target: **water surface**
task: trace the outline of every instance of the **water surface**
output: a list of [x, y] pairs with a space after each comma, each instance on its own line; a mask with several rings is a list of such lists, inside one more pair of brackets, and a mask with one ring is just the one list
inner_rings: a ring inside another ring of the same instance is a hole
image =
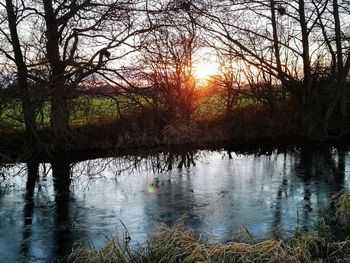
[[[225, 151], [197, 151], [180, 154], [162, 153], [146, 157], [134, 156], [89, 160], [77, 163], [60, 160], [52, 164], [17, 164], [3, 167], [0, 172], [6, 179], [1, 181], [0, 200], [0, 262], [47, 262], [58, 261], [70, 252], [74, 243], [80, 241], [87, 246], [90, 241], [97, 247], [103, 246], [107, 238], [123, 233], [125, 224], [130, 234], [133, 244], [144, 242], [159, 223], [173, 225], [184, 214], [189, 215], [186, 224], [198, 230], [198, 234], [213, 236], [216, 241], [223, 242], [239, 238], [239, 231], [243, 224], [257, 240], [275, 236], [281, 226], [288, 233], [299, 227], [307, 231], [311, 230], [319, 215], [319, 209], [327, 205], [332, 194], [349, 185], [349, 158], [346, 152], [333, 149], [319, 150], [305, 148], [287, 152], [274, 152], [262, 155], [229, 153]], [[27, 173], [36, 174], [38, 168], [39, 179], [32, 175], [32, 180], [27, 180]]]

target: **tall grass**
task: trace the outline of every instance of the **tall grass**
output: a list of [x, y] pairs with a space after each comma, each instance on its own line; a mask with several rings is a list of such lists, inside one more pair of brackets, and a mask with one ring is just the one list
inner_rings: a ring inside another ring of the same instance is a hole
[[122, 243], [116, 239], [109, 241], [103, 249], [99, 250], [80, 247], [75, 248], [69, 258], [69, 262], [147, 262], [171, 263], [180, 262], [186, 262], [190, 263], [199, 262], [239, 262], [243, 263], [256, 262], [350, 262], [350, 242], [347, 240], [339, 242], [328, 240], [319, 236], [315, 233], [309, 234], [299, 234], [287, 240], [267, 240], [255, 243], [250, 243], [230, 242], [226, 244], [216, 244], [198, 240], [194, 235], [192, 230], [185, 227], [181, 224], [177, 224], [171, 228], [164, 225], [158, 228], [156, 234], [146, 247], [133, 251], [127, 243]]
[[[70, 255], [68, 261], [76, 263], [81, 262], [154, 262], [167, 263], [184, 262], [188, 263], [201, 262], [238, 262], [242, 263], [255, 262], [263, 263], [280, 262], [350, 262], [350, 240], [347, 238], [341, 241], [333, 239], [331, 234], [327, 233], [327, 227], [325, 221], [321, 218], [314, 232], [310, 233], [304, 233], [297, 230], [293, 236], [283, 239], [274, 239], [257, 242], [244, 243], [238, 242], [231, 242], [224, 244], [219, 244], [200, 239], [196, 237], [193, 230], [185, 226], [183, 220], [178, 221], [172, 228], [165, 225], [160, 225], [156, 230], [145, 246], [132, 250], [129, 244], [129, 239], [124, 238], [120, 240], [116, 239], [110, 240], [103, 249], [99, 250], [93, 249], [88, 249], [81, 246], [77, 246]], [[348, 227], [349, 212], [348, 207], [350, 203], [350, 193], [343, 193], [337, 202], [336, 208], [337, 218], [342, 222], [344, 227]]]
[[336, 215], [339, 222], [344, 229], [348, 233], [350, 233], [350, 193], [348, 192], [344, 192], [340, 194], [337, 201], [336, 202]]

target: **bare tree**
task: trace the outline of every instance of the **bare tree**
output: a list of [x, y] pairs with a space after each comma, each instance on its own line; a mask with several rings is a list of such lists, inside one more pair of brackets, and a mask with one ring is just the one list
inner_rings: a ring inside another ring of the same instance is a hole
[[[235, 56], [261, 72], [260, 76], [270, 75], [273, 81], [279, 80], [283, 88], [287, 89], [304, 106], [305, 112], [313, 111], [320, 108], [314, 105], [318, 100], [318, 94], [325, 88], [329, 91], [328, 106], [321, 108], [319, 113], [326, 111], [326, 119], [330, 119], [334, 111], [339, 107], [343, 115], [347, 115], [347, 86], [346, 81], [349, 71], [347, 66], [348, 56], [344, 49], [348, 40], [345, 22], [348, 17], [349, 4], [345, 1], [319, 1], [309, 0], [281, 1], [272, 0], [260, 1], [211, 1], [207, 0], [206, 4], [192, 3], [191, 9], [206, 18], [205, 23], [200, 24], [209, 43], [216, 49], [220, 49], [224, 53], [234, 52]], [[332, 73], [328, 76], [329, 80], [326, 88], [326, 81], [320, 81], [320, 76], [324, 79], [327, 67]]]
[[0, 31], [8, 42], [9, 46], [8, 51], [4, 48], [0, 48], [0, 52], [2, 52], [8, 60], [12, 61], [16, 66], [17, 78], [16, 82], [20, 91], [20, 96], [26, 130], [26, 139], [29, 149], [33, 148], [37, 142], [38, 138], [35, 119], [36, 117], [35, 110], [34, 95], [28, 81], [28, 69], [23, 55], [22, 46], [19, 37], [17, 26], [20, 20], [24, 18], [24, 15], [19, 6], [15, 6], [12, 0], [6, 0], [6, 2], [1, 4], [6, 11], [5, 16], [7, 18], [8, 26], [5, 25], [4, 20], [2, 23], [2, 27]]
[[[80, 83], [90, 76], [106, 69], [107, 64], [123, 56], [127, 53], [132, 51], [132, 42], [127, 42], [140, 33], [149, 29], [147, 24], [143, 25], [139, 25], [135, 13], [139, 3], [136, 1], [94, 1], [90, 0], [80, 1], [72, 1], [68, 4], [64, 1], [57, 5], [51, 0], [43, 0], [43, 16], [45, 20], [46, 53], [47, 61], [50, 67], [51, 73], [49, 77], [49, 83], [51, 92], [52, 127], [59, 137], [63, 136], [67, 133], [69, 126], [69, 105], [68, 103], [72, 93], [79, 83]], [[115, 49], [124, 45], [125, 50], [129, 45], [129, 51], [120, 52]], [[89, 49], [88, 53], [83, 49]]]
[[[65, 140], [69, 132], [69, 120], [70, 110], [74, 93], [78, 86], [92, 81], [92, 76], [102, 79], [106, 72], [113, 71], [118, 67], [118, 62], [136, 49], [139, 34], [150, 30], [151, 26], [147, 21], [145, 1], [96, 0], [62, 0], [58, 1], [46, 0], [33, 2], [24, 0], [20, 2], [20, 8], [14, 13], [12, 2], [7, 0], [7, 14], [4, 18], [9, 20], [12, 39], [8, 39], [14, 48], [15, 57], [3, 50], [6, 56], [16, 62], [20, 80], [24, 91], [28, 80], [32, 81], [48, 89], [51, 108], [51, 127], [59, 141]], [[26, 23], [25, 29], [18, 33], [18, 23]], [[20, 10], [23, 14], [18, 22], [16, 17]], [[8, 37], [7, 30], [3, 30], [4, 35]], [[33, 124], [28, 123], [28, 127], [34, 127]], [[26, 113], [32, 110], [26, 108]], [[29, 95], [22, 97], [28, 99]]]
[[214, 90], [214, 94], [219, 96], [220, 100], [224, 107], [227, 115], [228, 116], [232, 115], [233, 111], [238, 105], [239, 100], [247, 95], [248, 91], [244, 79], [244, 68], [246, 65], [243, 61], [237, 60], [233, 54], [223, 54], [223, 55], [218, 52], [218, 56], [220, 65], [218, 74], [211, 76], [208, 82], [208, 87]]
[[149, 88], [147, 93], [151, 98], [151, 102], [153, 106], [159, 113], [164, 114], [168, 120], [173, 120], [180, 119], [184, 121], [189, 121], [191, 115], [196, 107], [196, 82], [193, 73], [193, 56], [199, 46], [199, 41], [197, 33], [196, 25], [193, 21], [195, 18], [185, 10], [176, 10], [172, 12], [164, 12], [161, 17], [156, 20], [161, 19], [163, 25], [146, 36], [142, 51], [142, 73]]
[[[333, 28], [335, 32], [334, 40], [335, 42], [335, 56], [333, 52], [333, 59], [337, 58], [335, 63], [334, 61], [334, 65], [336, 65], [335, 76], [336, 81], [334, 87], [335, 85], [335, 90], [334, 95], [330, 103], [326, 113], [326, 122], [327, 124], [338, 105], [343, 116], [348, 116], [347, 103], [348, 97], [347, 92], [348, 88], [347, 81], [349, 73], [350, 67], [350, 49], [348, 45], [347, 50], [344, 48], [345, 44], [349, 44], [349, 36], [346, 31], [346, 25], [341, 23], [341, 18], [344, 20], [349, 18], [349, 5], [346, 1], [342, 1], [342, 5], [339, 5], [338, 0], [332, 0], [332, 13], [334, 21], [334, 26]], [[331, 40], [331, 36], [325, 36], [328, 42], [332, 43]], [[341, 7], [344, 11], [342, 14], [338, 11]], [[334, 52], [331, 45], [329, 45], [331, 50]]]

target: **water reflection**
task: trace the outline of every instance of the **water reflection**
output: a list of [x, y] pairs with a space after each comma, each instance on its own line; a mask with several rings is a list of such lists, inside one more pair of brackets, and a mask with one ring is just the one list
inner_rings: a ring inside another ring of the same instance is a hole
[[72, 225], [70, 213], [70, 207], [73, 206], [73, 198], [71, 198], [70, 186], [71, 182], [71, 169], [69, 161], [61, 158], [59, 160], [58, 158], [53, 160], [51, 164], [53, 181], [55, 193], [55, 222], [54, 237], [56, 246], [55, 247], [55, 254], [57, 258], [62, 259], [67, 255], [67, 251], [70, 251], [74, 242], [71, 229]]
[[23, 239], [21, 249], [22, 247], [22, 253], [24, 258], [28, 258], [28, 254], [30, 238], [31, 234], [31, 228], [33, 216], [34, 204], [34, 195], [35, 185], [38, 179], [39, 175], [39, 163], [34, 161], [27, 163], [27, 174], [26, 191], [24, 200], [25, 206], [24, 204], [23, 222], [24, 220], [23, 233]]
[[[53, 259], [53, 258], [62, 259], [67, 255], [67, 251], [71, 250], [72, 246], [75, 241], [71, 234], [70, 209], [72, 201], [70, 194], [70, 174], [71, 170], [69, 161], [62, 159], [55, 159], [51, 164], [51, 173], [53, 181], [53, 191], [47, 188], [47, 176], [46, 165], [42, 165], [41, 178], [39, 175], [39, 168], [40, 164], [37, 160], [26, 163], [27, 173], [27, 177], [23, 202], [23, 238], [20, 247], [20, 256], [17, 260], [28, 261], [45, 261], [47, 257]], [[50, 201], [50, 195], [55, 199]], [[50, 244], [51, 239], [54, 243]]]
[[79, 240], [86, 242], [91, 239], [97, 247], [101, 247], [106, 240], [104, 235], [112, 236], [124, 230], [120, 220], [126, 225], [131, 235], [133, 243], [145, 241], [152, 230], [160, 222], [172, 225], [185, 213], [189, 215], [188, 224], [198, 230], [201, 235], [211, 232], [221, 241], [236, 239], [239, 228], [243, 223], [258, 239], [281, 234], [275, 230], [281, 227], [288, 232], [298, 226], [309, 231], [317, 220], [319, 207], [327, 203], [331, 195], [348, 184], [348, 175], [349, 161], [348, 152], [343, 149], [315, 149], [307, 146], [292, 152], [274, 152], [262, 155], [250, 154], [243, 155], [230, 151], [215, 152], [201, 151], [156, 154], [151, 156], [144, 155], [97, 159], [75, 163], [71, 160], [60, 157], [52, 158], [50, 165], [33, 161], [15, 166], [1, 167], [2, 174], [8, 179], [0, 181], [0, 261], [11, 262], [21, 261], [30, 262], [44, 262], [64, 259], [74, 243]]

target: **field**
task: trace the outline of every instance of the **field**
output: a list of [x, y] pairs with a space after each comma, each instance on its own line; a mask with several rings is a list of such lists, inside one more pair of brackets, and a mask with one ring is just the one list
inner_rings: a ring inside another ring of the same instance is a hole
[[[77, 127], [90, 124], [100, 123], [107, 121], [115, 120], [118, 116], [116, 104], [112, 99], [100, 98], [80, 98], [72, 101], [71, 106], [70, 123], [71, 127]], [[24, 123], [22, 109], [19, 101], [11, 101], [0, 112], [0, 128], [9, 130], [14, 129], [19, 130], [24, 129]], [[50, 127], [50, 103], [45, 103], [40, 111], [37, 112], [37, 124], [39, 128], [46, 128]]]
[[[234, 103], [233, 107], [228, 109], [225, 104], [225, 99], [216, 94], [209, 96], [204, 96], [198, 102], [188, 118], [181, 114], [181, 107], [174, 109], [170, 106], [164, 109], [157, 107], [150, 102], [143, 99], [136, 101], [122, 97], [92, 97], [82, 96], [71, 101], [70, 106], [70, 139], [58, 150], [75, 150], [127, 148], [190, 144], [196, 145], [228, 142], [239, 143], [250, 142], [261, 139], [276, 139], [286, 136], [299, 136], [303, 131], [298, 121], [297, 110], [287, 102], [276, 106], [274, 110], [267, 106], [251, 98], [242, 97]], [[0, 110], [0, 132], [8, 137], [12, 134], [24, 134], [24, 127], [23, 116], [19, 101], [12, 101]], [[46, 144], [50, 149], [54, 143], [50, 123], [50, 104], [46, 102], [38, 113], [36, 118], [39, 136], [42, 144]], [[6, 140], [0, 143], [9, 149], [9, 145], [14, 148], [24, 144], [23, 139], [15, 137], [15, 144], [10, 140]]]
[[[137, 110], [140, 110], [140, 106], [123, 97], [108, 98], [104, 97], [83, 97], [72, 100], [70, 104], [70, 125], [72, 128], [87, 125], [102, 124], [117, 120], [122, 116], [127, 116]], [[191, 115], [191, 119], [195, 121], [210, 120], [216, 119], [222, 117], [226, 112], [225, 103], [219, 95], [202, 98]], [[4, 107], [0, 111], [0, 129], [14, 129], [19, 130], [24, 129], [24, 124], [23, 115], [20, 103], [18, 100], [13, 100], [6, 103]], [[38, 112], [37, 110], [37, 124], [39, 128], [50, 128], [50, 105], [47, 101]], [[236, 102], [235, 109], [237, 110], [251, 105], [260, 106], [262, 105], [258, 102], [249, 98], [243, 98]], [[140, 104], [147, 108], [149, 108], [145, 102]]]

